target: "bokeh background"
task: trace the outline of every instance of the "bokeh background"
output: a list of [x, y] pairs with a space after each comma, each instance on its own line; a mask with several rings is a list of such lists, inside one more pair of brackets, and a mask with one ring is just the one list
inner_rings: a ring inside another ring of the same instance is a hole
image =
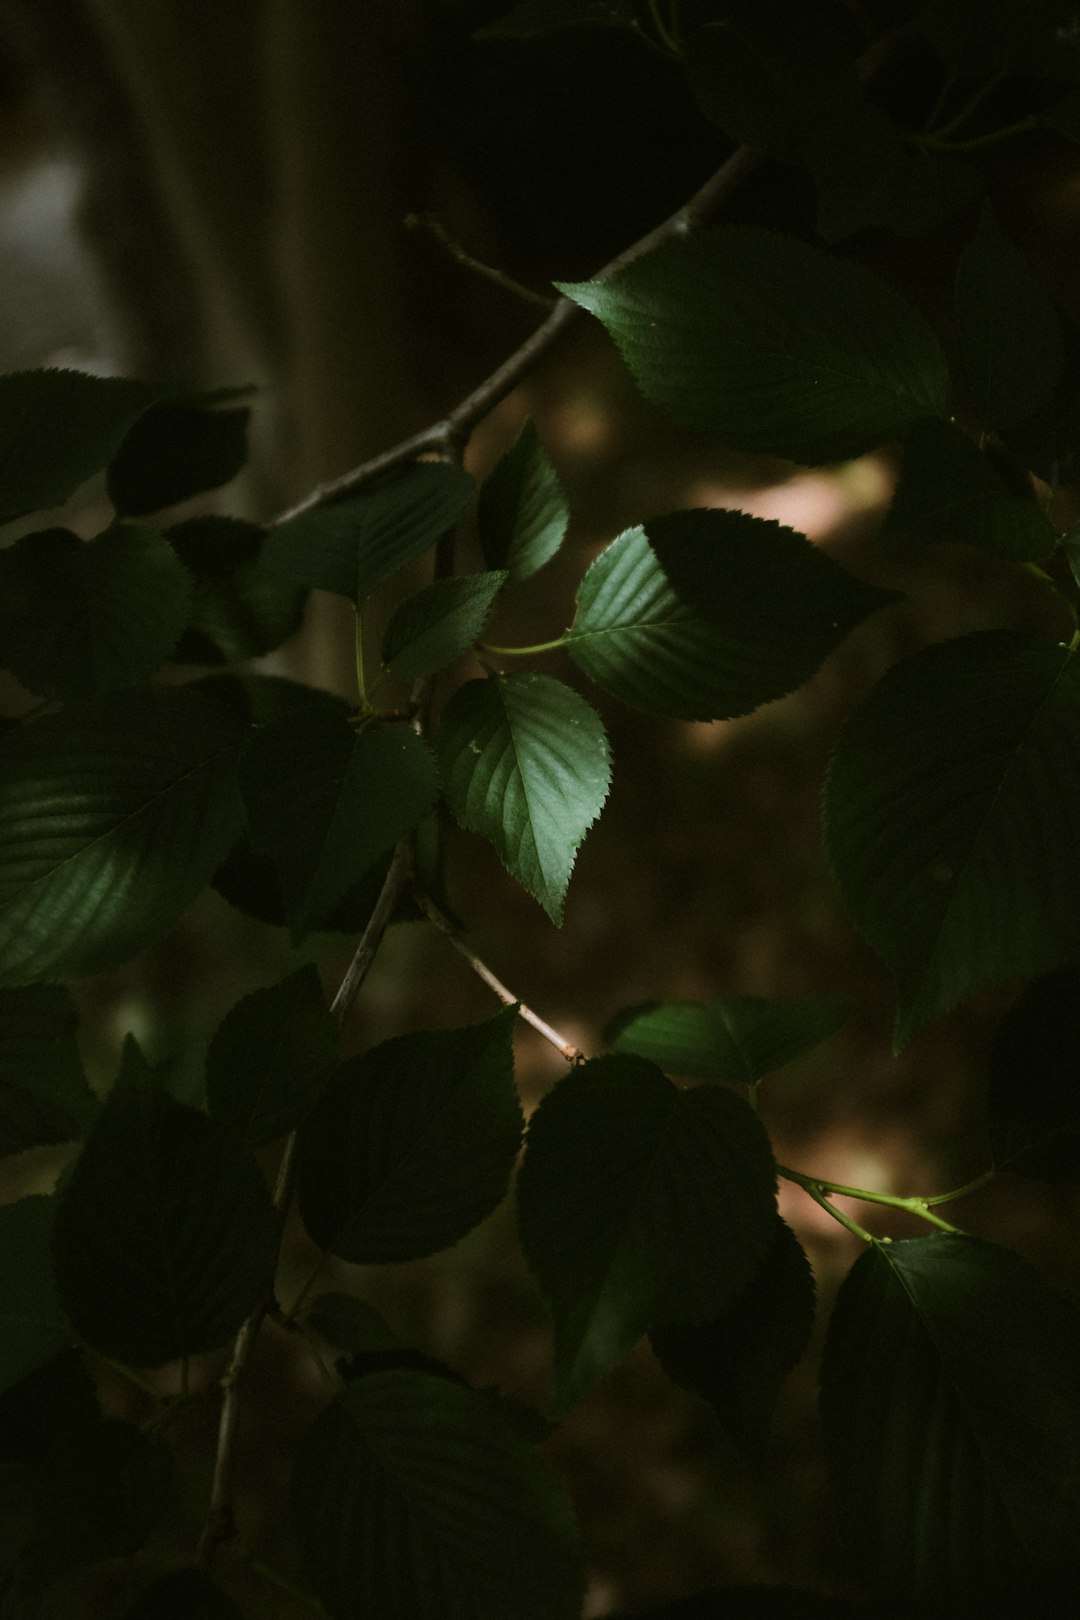
[[[542, 293], [553, 279], [580, 279], [677, 207], [731, 150], [691, 103], [677, 67], [620, 33], [580, 31], [524, 44], [473, 41], [471, 31], [503, 8], [477, 0], [0, 0], [0, 370], [53, 364], [209, 386], [257, 383], [251, 471], [233, 488], [198, 506], [261, 518], [438, 416], [529, 334], [538, 311], [465, 268], [407, 215], [428, 213], [473, 254]], [[840, 1034], [765, 1085], [763, 1109], [781, 1160], [837, 1181], [899, 1193], [943, 1191], [982, 1170], [981, 1090], [986, 1054], [1009, 987], [926, 1029], [900, 1058], [890, 1054], [891, 996], [886, 975], [846, 921], [819, 845], [821, 776], [842, 720], [887, 665], [929, 639], [1002, 624], [1045, 627], [1054, 608], [993, 560], [960, 550], [897, 556], [874, 539], [895, 475], [892, 451], [811, 473], [676, 432], [637, 396], [605, 336], [585, 321], [474, 436], [466, 465], [482, 476], [531, 414], [568, 494], [573, 522], [566, 550], [500, 623], [497, 640], [531, 642], [559, 634], [586, 563], [627, 524], [683, 506], [736, 506], [798, 527], [862, 577], [904, 591], [905, 600], [858, 631], [802, 691], [742, 721], [696, 725], [656, 721], [599, 700], [616, 758], [612, 799], [581, 852], [561, 932], [554, 929], [480, 841], [450, 832], [449, 890], [477, 951], [513, 990], [588, 1051], [618, 1009], [642, 1000], [845, 989], [853, 1014]], [[565, 1421], [547, 1449], [573, 1492], [590, 1555], [589, 1617], [737, 1580], [788, 1581], [844, 1590], [828, 1527], [815, 1408], [816, 1362], [826, 1307], [859, 1244], [795, 1188], [781, 1187], [781, 1209], [812, 1255], [822, 1307], [815, 1349], [790, 1379], [762, 1467], [750, 1472], [704, 1406], [668, 1385], [644, 1345]], [[332, 992], [351, 954], [348, 937], [322, 934], [295, 951], [284, 933], [246, 919], [210, 893], [160, 949], [78, 989], [85, 1057], [96, 1085], [109, 1085], [124, 1034], [134, 1032], [154, 1059], [173, 1059], [176, 1090], [197, 1098], [205, 1043], [236, 998], [313, 958]], [[505, 1210], [452, 1250], [429, 1261], [366, 1272], [330, 1267], [324, 1281], [364, 1291], [406, 1339], [484, 1383], [542, 1405], [550, 1353], [549, 1329]], [[323, 1397], [288, 1336], [266, 1329], [245, 1408], [240, 1506], [254, 1554], [288, 1574], [280, 1501], [292, 1443]], [[471, 1022], [493, 1011], [489, 994], [442, 938], [419, 922], [392, 928], [345, 1036], [354, 1050], [408, 1028]], [[1080, 159], [1050, 135], [993, 158], [986, 175], [999, 214], [1073, 313], [1080, 228]], [[957, 1207], [957, 1220], [1023, 1251], [1066, 1284], [1080, 1282], [1073, 1193], [1009, 1182]], [[943, 233], [902, 243], [863, 232], [855, 248], [940, 316], [970, 217]], [[349, 693], [353, 640], [343, 604], [315, 595], [302, 636], [264, 667]], [[809, 232], [812, 199], [795, 171], [767, 164], [724, 215]], [[212, 1414], [181, 1420], [193, 1525], [205, 1500]], [[517, 1058], [527, 1108], [560, 1076], [560, 1058], [523, 1028]], [[311, 1612], [262, 1576], [237, 1566], [230, 1582], [254, 1615]], [[897, 106], [931, 102], [933, 66], [915, 53], [884, 86]], [[0, 1195], [10, 1199], [55, 1175], [63, 1158], [50, 1151], [9, 1163]], [[289, 1239], [284, 1295], [305, 1276], [313, 1256], [299, 1231]], [[89, 535], [108, 513], [91, 487], [70, 521]], [[111, 1409], [138, 1415], [140, 1396], [99, 1372]], [[905, 1235], [905, 1219], [859, 1206], [869, 1228]], [[33, 700], [0, 676], [0, 709], [17, 714]], [[79, 1599], [110, 1613], [115, 1571]], [[573, 681], [558, 653], [542, 667]]]

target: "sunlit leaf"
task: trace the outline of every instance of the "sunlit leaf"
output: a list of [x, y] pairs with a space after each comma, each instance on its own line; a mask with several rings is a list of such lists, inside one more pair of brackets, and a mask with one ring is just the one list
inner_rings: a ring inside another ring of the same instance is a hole
[[701, 720], [739, 716], [800, 686], [865, 615], [897, 599], [895, 594], [862, 584], [795, 531], [733, 510], [694, 510], [670, 514], [624, 532], [601, 553], [582, 580], [575, 619], [566, 639], [570, 656], [592, 679], [626, 703], [650, 713]]
[[775, 1214], [775, 1169], [767, 1135], [748, 1105], [733, 1093], [714, 1086], [679, 1092], [654, 1065], [638, 1057], [617, 1055], [588, 1061], [555, 1086], [531, 1118], [517, 1192], [522, 1247], [554, 1314], [556, 1408], [563, 1410], [614, 1367], [641, 1333], [664, 1324], [702, 1322], [713, 1318], [749, 1284], [772, 1239]]
[[308, 1578], [331, 1616], [341, 1620], [363, 1613], [423, 1620], [487, 1620], [513, 1615], [515, 1620], [578, 1620], [582, 1598], [582, 1580], [574, 1517], [560, 1483], [495, 1402], [457, 1382], [424, 1370], [392, 1367], [357, 1379], [317, 1418], [303, 1437], [292, 1474], [292, 1517]]
[[1049, 969], [1076, 951], [1080, 897], [1080, 852], [1074, 831], [1080, 814], [1080, 681], [1073, 652], [1048, 640], [1001, 631], [965, 636], [930, 647], [891, 669], [843, 731], [828, 776], [825, 801], [825, 841], [853, 920], [892, 970], [898, 993], [896, 1040], [900, 1046], [925, 1022], [984, 986]]
[[489, 568], [507, 570], [514, 581], [529, 579], [557, 553], [565, 537], [569, 515], [566, 499], [531, 419], [526, 421], [514, 446], [502, 456], [480, 489], [477, 516], [480, 545]]
[[610, 780], [609, 747], [600, 719], [580, 695], [550, 677], [529, 673], [515, 673], [467, 683], [456, 692], [442, 715], [435, 743], [446, 796], [458, 823], [489, 838], [510, 873], [536, 898], [556, 924], [562, 921], [563, 905], [577, 850], [603, 806]]
[[714, 433], [731, 448], [782, 455], [809, 465], [850, 458], [877, 446], [917, 416], [946, 414], [949, 374], [941, 347], [921, 315], [891, 288], [854, 263], [829, 256], [797, 239], [750, 226], [730, 226], [669, 242], [606, 280], [562, 286], [562, 291], [599, 318], [610, 331], [643, 393], [681, 425]]

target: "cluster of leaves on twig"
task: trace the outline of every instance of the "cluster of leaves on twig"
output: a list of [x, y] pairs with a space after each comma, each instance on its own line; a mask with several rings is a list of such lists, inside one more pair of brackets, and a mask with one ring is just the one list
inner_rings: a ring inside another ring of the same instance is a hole
[[[246, 406], [231, 393], [184, 399], [144, 383], [46, 371], [0, 378], [0, 517], [22, 531], [0, 554], [0, 657], [39, 703], [4, 729], [0, 786], [0, 1148], [82, 1143], [57, 1189], [0, 1207], [0, 1452], [13, 1513], [2, 1613], [34, 1615], [88, 1565], [127, 1559], [129, 1617], [232, 1615], [227, 1558], [248, 1536], [232, 1500], [249, 1358], [267, 1318], [293, 1334], [326, 1383], [326, 1404], [298, 1442], [290, 1488], [294, 1566], [263, 1573], [332, 1616], [575, 1619], [582, 1603], [582, 1559], [567, 1495], [536, 1444], [646, 1333], [665, 1372], [710, 1403], [748, 1455], [761, 1449], [781, 1383], [808, 1345], [816, 1303], [806, 1254], [777, 1211], [777, 1175], [798, 1185], [865, 1242], [828, 1323], [821, 1407], [833, 1510], [851, 1574], [881, 1613], [977, 1615], [1080, 1592], [1080, 1323], [1075, 1304], [1012, 1252], [959, 1230], [939, 1210], [1005, 1170], [1053, 1182], [1076, 1180], [1080, 746], [1076, 540], [1061, 521], [1080, 473], [1075, 338], [980, 194], [977, 152], [1038, 126], [1071, 134], [1080, 65], [1062, 6], [931, 5], [898, 33], [937, 66], [937, 96], [921, 130], [906, 130], [863, 92], [881, 44], [787, 6], [529, 2], [484, 31], [505, 40], [573, 22], [630, 28], [684, 65], [700, 104], [741, 147], [694, 200], [590, 281], [566, 286], [537, 335], [443, 420], [264, 525], [212, 515], [169, 522], [176, 503], [229, 482], [244, 463]], [[735, 511], [689, 510], [646, 519], [614, 537], [582, 576], [569, 627], [533, 647], [503, 646], [491, 625], [563, 544], [569, 513], [557, 478], [531, 422], [478, 490], [460, 462], [462, 442], [582, 310], [606, 326], [643, 393], [673, 419], [736, 448], [821, 465], [900, 441], [902, 471], [881, 532], [896, 547], [962, 542], [1053, 588], [1069, 624], [1062, 639], [1003, 628], [949, 637], [892, 667], [842, 730], [825, 785], [824, 840], [844, 901], [897, 983], [897, 1045], [983, 987], [1036, 979], [1002, 1024], [990, 1064], [986, 1171], [966, 1187], [915, 1197], [841, 1186], [778, 1164], [755, 1105], [762, 1082], [840, 1027], [842, 995], [628, 1007], [588, 1058], [498, 980], [448, 914], [435, 846], [442, 809], [484, 839], [557, 925], [578, 849], [605, 805], [612, 759], [594, 692], [648, 714], [694, 721], [742, 716], [802, 685], [865, 617], [892, 611], [896, 593], [863, 583], [794, 530]], [[130, 1038], [114, 1085], [100, 1101], [84, 1079], [67, 981], [108, 970], [162, 941], [206, 884], [297, 942], [330, 927], [360, 936], [349, 972], [329, 1004], [311, 964], [231, 1008], [207, 1051], [204, 1106], [180, 1101]], [[292, 1300], [274, 1292], [282, 1229], [292, 1207], [320, 1253], [359, 1269], [445, 1250], [495, 1211], [513, 1186], [521, 1246], [553, 1317], [552, 1403], [534, 1413], [402, 1345], [362, 1295], [324, 1289], [320, 1261]], [[699, 227], [767, 158], [807, 170], [825, 244], [872, 226], [915, 235], [954, 217], [968, 222], [946, 334], [851, 254], [751, 225]], [[476, 1026], [411, 1032], [342, 1058], [337, 1036], [391, 921], [425, 915], [467, 957], [504, 1006]], [[343, 595], [355, 607], [357, 688], [354, 702], [248, 667], [296, 632], [311, 588]], [[164, 1534], [176, 1499], [173, 1416], [213, 1397], [221, 1409], [202, 1538], [183, 1555]], [[839, 1599], [763, 1588], [703, 1594], [655, 1616], [840, 1614]], [[514, 1082], [513, 1028], [526, 1017], [572, 1065], [525, 1125]], [[114, 517], [92, 538], [33, 524], [102, 468]], [[393, 611], [375, 658], [363, 640], [368, 600], [407, 565], [434, 551], [437, 576]], [[156, 1402], [143, 1425], [101, 1414], [90, 1371], [107, 1363]], [[842, 1194], [906, 1212], [930, 1228], [918, 1239], [875, 1238], [832, 1201]], [[1032, 109], [997, 131], [984, 123], [1014, 73]], [[474, 524], [484, 569], [456, 572], [452, 534]], [[563, 647], [585, 690], [532, 667]], [[254, 1154], [280, 1145], [273, 1187]]]

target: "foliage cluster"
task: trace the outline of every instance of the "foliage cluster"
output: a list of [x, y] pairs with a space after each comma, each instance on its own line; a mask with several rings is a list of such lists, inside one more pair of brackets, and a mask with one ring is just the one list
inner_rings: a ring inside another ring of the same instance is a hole
[[[874, 40], [843, 9], [773, 4], [526, 0], [482, 31], [484, 50], [568, 24], [629, 28], [685, 68], [691, 93], [739, 149], [710, 190], [593, 280], [567, 285], [547, 324], [553, 336], [583, 309], [608, 330], [641, 391], [676, 422], [738, 448], [820, 466], [899, 441], [903, 461], [882, 538], [900, 548], [960, 542], [1038, 579], [1060, 602], [1062, 638], [1002, 628], [949, 636], [893, 666], [842, 728], [824, 788], [824, 845], [851, 917], [895, 977], [897, 1046], [984, 987], [1033, 981], [1003, 1021], [989, 1064], [986, 1173], [967, 1188], [915, 1198], [840, 1187], [779, 1164], [755, 1108], [761, 1084], [843, 1023], [842, 995], [636, 1005], [612, 1023], [602, 1055], [580, 1054], [477, 962], [505, 1006], [477, 1026], [409, 1032], [342, 1058], [337, 1033], [391, 921], [426, 916], [470, 955], [445, 894], [438, 833], [443, 813], [494, 845], [508, 872], [558, 925], [576, 855], [608, 795], [611, 753], [591, 690], [650, 715], [698, 721], [742, 716], [802, 685], [863, 619], [895, 610], [896, 593], [864, 583], [794, 530], [735, 511], [694, 509], [645, 518], [614, 537], [581, 578], [570, 628], [535, 647], [502, 646], [489, 627], [562, 546], [569, 512], [532, 423], [478, 488], [462, 466], [463, 441], [510, 384], [483, 388], [445, 421], [265, 525], [222, 516], [169, 517], [178, 502], [227, 484], [244, 465], [247, 406], [237, 392], [187, 398], [146, 383], [43, 370], [0, 378], [0, 516], [20, 532], [0, 555], [3, 663], [41, 703], [4, 729], [0, 786], [0, 1141], [7, 1156], [49, 1143], [82, 1143], [56, 1190], [0, 1206], [0, 1438], [7, 1513], [4, 1615], [39, 1614], [87, 1566], [127, 1559], [136, 1587], [116, 1613], [232, 1616], [233, 1475], [249, 1355], [267, 1317], [296, 1336], [326, 1384], [326, 1405], [298, 1442], [290, 1487], [295, 1587], [331, 1616], [576, 1620], [583, 1564], [567, 1495], [537, 1446], [644, 1333], [669, 1377], [707, 1400], [750, 1458], [762, 1449], [780, 1384], [807, 1348], [816, 1306], [808, 1259], [776, 1209], [779, 1174], [866, 1240], [828, 1323], [820, 1405], [833, 1511], [851, 1581], [878, 1613], [983, 1615], [1080, 1592], [1080, 1318], [1075, 1304], [1014, 1253], [957, 1228], [940, 1209], [1002, 1172], [1068, 1184], [1079, 1172], [1077, 915], [1080, 910], [1080, 542], [1065, 521], [1080, 476], [1076, 337], [983, 196], [983, 154], [1036, 128], [1080, 135], [1078, 37], [1067, 6], [938, 2]], [[311, 964], [232, 1007], [207, 1052], [204, 1107], [178, 1100], [132, 1038], [103, 1100], [86, 1084], [67, 982], [111, 969], [161, 941], [205, 884], [297, 942], [328, 927], [361, 936], [349, 975], [329, 1005]], [[274, 1294], [282, 1225], [293, 1206], [317, 1248], [357, 1268], [390, 1265], [443, 1251], [496, 1211], [513, 1185], [521, 1247], [553, 1318], [552, 1403], [535, 1413], [399, 1343], [362, 1294], [322, 1291], [318, 1266], [293, 1300]], [[356, 608], [355, 702], [247, 667], [296, 633], [311, 588], [338, 593]], [[963, 235], [952, 308], [935, 324], [858, 257], [866, 231], [920, 236], [952, 221]], [[701, 228], [705, 208], [764, 160], [801, 167], [815, 188], [817, 241], [744, 223]], [[199, 1549], [175, 1549], [176, 1414], [218, 1398], [221, 1424]], [[842, 1614], [839, 1598], [765, 1588], [700, 1594], [653, 1617]], [[515, 1086], [512, 1034], [523, 1015], [571, 1062], [525, 1127]], [[892, 53], [912, 53], [929, 86], [923, 128], [903, 127], [867, 89]], [[103, 469], [114, 518], [91, 538], [34, 523]], [[368, 602], [402, 569], [433, 551], [436, 576], [392, 612], [375, 659], [363, 640]], [[158, 1399], [142, 1426], [100, 1411], [90, 1372], [105, 1362]], [[917, 1239], [874, 1238], [831, 1201], [842, 1192], [918, 1216], [929, 1230]], [[453, 533], [474, 523], [484, 570], [455, 572]], [[561, 646], [584, 691], [533, 667]]]

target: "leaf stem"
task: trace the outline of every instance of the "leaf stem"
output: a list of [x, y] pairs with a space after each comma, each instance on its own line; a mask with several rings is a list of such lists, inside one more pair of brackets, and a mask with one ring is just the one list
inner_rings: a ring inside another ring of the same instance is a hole
[[586, 1054], [552, 1027], [508, 989], [464, 941], [452, 923], [425, 893], [416, 892], [417, 903], [431, 922], [466, 960], [474, 971], [506, 1007], [515, 1007], [519, 1017], [533, 1028], [559, 1052], [567, 1062], [574, 1064], [583, 1061]]
[[[933, 1213], [930, 1205], [932, 1201], [924, 1197], [890, 1195], [806, 1175], [779, 1164], [776, 1169], [780, 1176], [800, 1186], [819, 1202], [838, 1196], [850, 1197], [860, 1201], [905, 1211], [942, 1230], [952, 1233], [959, 1233], [960, 1229]], [[944, 1202], [970, 1189], [962, 1188], [957, 1193], [940, 1196], [933, 1202]]]
[[555, 301], [552, 297], [539, 293], [517, 281], [499, 269], [475, 258], [441, 223], [428, 214], [406, 214], [403, 224], [410, 230], [425, 230], [449, 255], [457, 263], [519, 298], [546, 311], [552, 308]]
[[861, 1240], [868, 1243], [874, 1243], [873, 1234], [835, 1207], [823, 1193], [816, 1190], [813, 1184], [799, 1182], [809, 1196], [833, 1217], [842, 1226]]
[[475, 645], [477, 652], [487, 655], [507, 658], [526, 657], [542, 654], [565, 646], [569, 638], [569, 631], [561, 636], [552, 640], [535, 644], [513, 647], [496, 646], [486, 642], [477, 642]]
[[996, 1178], [997, 1172], [995, 1168], [990, 1168], [968, 1182], [959, 1187], [948, 1192], [927, 1197], [923, 1202], [928, 1206], [933, 1206], [957, 1200], [979, 1189], [988, 1184]]

